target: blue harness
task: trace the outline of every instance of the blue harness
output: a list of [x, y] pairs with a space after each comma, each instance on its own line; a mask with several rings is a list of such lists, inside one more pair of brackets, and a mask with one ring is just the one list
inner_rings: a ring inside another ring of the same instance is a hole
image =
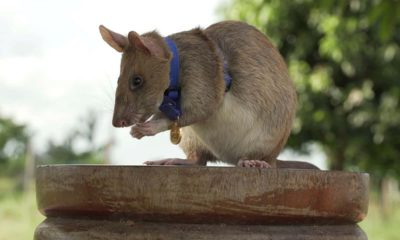
[[[165, 91], [163, 101], [158, 109], [165, 114], [170, 120], [175, 121], [180, 117], [182, 113], [180, 103], [181, 94], [179, 84], [179, 78], [180, 64], [178, 50], [174, 42], [171, 38], [167, 37], [166, 36], [165, 40], [167, 44], [173, 55], [170, 65], [170, 83], [169, 88]], [[228, 65], [226, 60], [224, 58], [224, 79], [226, 87], [225, 92], [229, 91], [232, 83], [232, 78], [228, 72]]]

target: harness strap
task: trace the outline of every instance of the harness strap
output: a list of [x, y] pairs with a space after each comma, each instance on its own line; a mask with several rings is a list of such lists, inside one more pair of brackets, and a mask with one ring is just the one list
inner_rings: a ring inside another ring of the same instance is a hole
[[[177, 48], [173, 40], [168, 37], [164, 37], [166, 42], [173, 55], [170, 65], [170, 84], [168, 89], [164, 92], [164, 96], [163, 101], [158, 109], [165, 114], [170, 120], [175, 121], [182, 115], [181, 109], [180, 102], [181, 93], [179, 85], [179, 73], [180, 69], [179, 56]], [[226, 84], [225, 92], [229, 91], [232, 84], [232, 78], [228, 70], [228, 63], [221, 50], [218, 47], [218, 52], [223, 60], [224, 68], [223, 67], [225, 86]]]
[[180, 67], [178, 50], [173, 40], [166, 36], [165, 40], [167, 44], [173, 55], [170, 65], [170, 83], [169, 87], [165, 92], [163, 101], [159, 108], [159, 110], [165, 114], [169, 119], [174, 121], [178, 119], [181, 114], [180, 99], [179, 76]]

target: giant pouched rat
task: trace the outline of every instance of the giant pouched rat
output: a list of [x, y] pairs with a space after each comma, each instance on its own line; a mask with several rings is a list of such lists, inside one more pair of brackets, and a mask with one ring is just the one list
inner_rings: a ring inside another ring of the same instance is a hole
[[[114, 127], [131, 127], [131, 135], [138, 139], [171, 129], [182, 128], [182, 139], [180, 145], [188, 159], [169, 159], [145, 162], [149, 165], [170, 165], [191, 164], [206, 165], [207, 161], [220, 161], [246, 167], [313, 167], [296, 162], [287, 163], [275, 160], [288, 139], [296, 109], [296, 92], [290, 78], [284, 61], [277, 50], [261, 32], [246, 23], [233, 21], [224, 21], [213, 25], [203, 30], [199, 28], [174, 34], [165, 39], [156, 32], [151, 32], [140, 35], [131, 30], [127, 37], [100, 26], [100, 32], [104, 40], [117, 51], [122, 53], [122, 57], [116, 95], [113, 122]], [[164, 101], [165, 93], [170, 87], [170, 73], [176, 66], [171, 66], [173, 58], [178, 59], [179, 71], [179, 115], [176, 120], [159, 110]], [[228, 88], [225, 78], [227, 74], [231, 80]]]

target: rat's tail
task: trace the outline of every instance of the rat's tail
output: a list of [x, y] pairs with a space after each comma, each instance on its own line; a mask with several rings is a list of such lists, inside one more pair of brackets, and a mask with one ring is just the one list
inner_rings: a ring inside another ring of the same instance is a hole
[[299, 169], [314, 169], [318, 170], [320, 169], [316, 166], [310, 163], [298, 161], [288, 161], [276, 160], [276, 164], [277, 168], [282, 168]]

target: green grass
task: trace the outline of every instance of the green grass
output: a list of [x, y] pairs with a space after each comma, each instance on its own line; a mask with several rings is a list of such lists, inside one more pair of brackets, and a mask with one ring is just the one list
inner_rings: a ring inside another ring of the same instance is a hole
[[39, 223], [44, 220], [44, 217], [37, 211], [36, 200], [34, 191], [30, 191], [29, 193], [23, 194], [10, 193], [1, 197], [0, 200], [0, 240], [29, 240], [33, 239], [34, 230]]
[[[33, 239], [33, 234], [36, 227], [44, 218], [37, 210], [35, 194], [33, 190], [25, 194], [18, 194], [8, 191], [8, 193], [0, 195], [0, 240], [26, 240]], [[400, 239], [400, 204], [395, 205], [392, 210], [390, 215], [385, 221], [379, 212], [379, 207], [373, 199], [370, 203], [369, 212], [367, 218], [359, 226], [367, 233], [369, 240], [396, 240]]]
[[373, 240], [400, 240], [400, 204], [398, 203], [393, 206], [389, 214], [385, 220], [380, 212], [380, 210], [376, 201], [370, 201], [368, 216], [364, 221], [359, 224], [362, 229], [367, 233], [368, 239]]

